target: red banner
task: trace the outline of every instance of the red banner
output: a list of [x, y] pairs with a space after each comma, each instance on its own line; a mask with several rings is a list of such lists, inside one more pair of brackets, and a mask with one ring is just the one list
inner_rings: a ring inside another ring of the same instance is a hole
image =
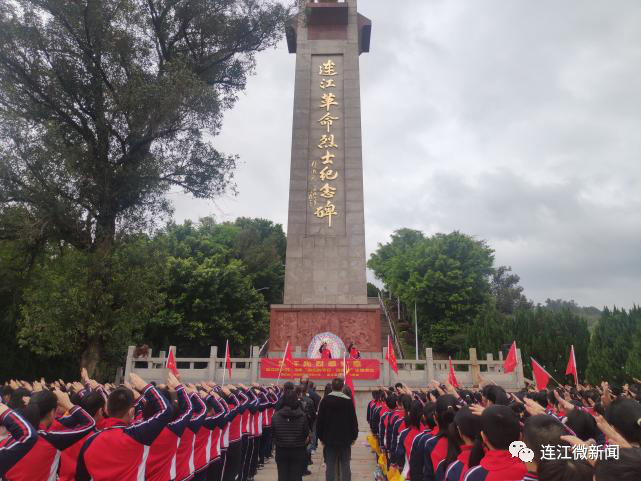
[[[332, 379], [338, 377], [343, 377], [343, 360], [299, 359], [294, 358], [293, 361], [294, 367], [282, 365], [281, 379], [296, 379], [304, 375], [312, 379]], [[354, 380], [374, 380], [380, 378], [380, 361], [375, 359], [360, 359], [347, 361], [347, 367]], [[272, 359], [264, 358], [260, 360], [260, 378], [278, 378], [279, 372], [281, 368], [282, 359]]]

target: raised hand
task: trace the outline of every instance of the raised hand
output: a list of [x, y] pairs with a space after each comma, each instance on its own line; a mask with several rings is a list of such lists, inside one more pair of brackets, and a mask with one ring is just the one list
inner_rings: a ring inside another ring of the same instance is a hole
[[147, 383], [138, 375], [134, 373], [130, 373], [130, 378], [131, 384], [135, 390], [142, 393], [145, 389], [147, 387]]
[[169, 372], [167, 378], [167, 387], [168, 387], [170, 391], [175, 391], [178, 386], [180, 386], [181, 383], [173, 373]]
[[473, 404], [469, 408], [473, 415], [481, 416], [485, 408], [482, 406], [478, 404]]
[[69, 411], [75, 406], [71, 403], [69, 395], [65, 392], [60, 391], [59, 389], [55, 389], [53, 392], [56, 397], [58, 402], [58, 406], [65, 411]]
[[610, 424], [606, 421], [604, 417], [599, 414], [595, 414], [595, 419], [598, 427], [601, 432], [607, 436], [611, 444], [616, 444], [620, 446], [620, 448], [628, 448], [632, 447], [624, 437]]
[[532, 416], [540, 414], [546, 414], [545, 409], [537, 402], [531, 399], [525, 397], [524, 402], [525, 408], [528, 413]]
[[85, 384], [89, 381], [89, 377], [87, 369], [83, 367], [81, 370], [81, 380], [83, 384]]

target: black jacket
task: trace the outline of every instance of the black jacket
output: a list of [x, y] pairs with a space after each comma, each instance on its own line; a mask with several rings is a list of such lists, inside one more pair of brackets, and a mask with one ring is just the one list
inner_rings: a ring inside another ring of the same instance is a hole
[[358, 424], [354, 405], [352, 400], [347, 396], [339, 392], [332, 392], [321, 401], [317, 421], [317, 431], [318, 437], [325, 445], [336, 446], [348, 446], [354, 442], [358, 436]]
[[274, 414], [272, 421], [272, 429], [275, 443], [277, 447], [286, 448], [293, 448], [306, 446], [310, 430], [307, 418], [305, 414], [300, 407], [292, 409], [288, 406], [284, 406]]

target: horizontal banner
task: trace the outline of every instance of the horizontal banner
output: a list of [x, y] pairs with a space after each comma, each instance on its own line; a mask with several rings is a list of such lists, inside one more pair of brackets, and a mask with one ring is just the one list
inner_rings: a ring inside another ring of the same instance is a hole
[[[332, 379], [338, 377], [343, 377], [343, 360], [299, 359], [293, 359], [294, 366], [283, 365], [280, 378], [285, 379], [297, 379], [304, 375], [312, 379]], [[347, 360], [347, 368], [354, 380], [374, 380], [380, 378], [380, 361], [375, 359], [360, 359], [356, 360]], [[282, 359], [272, 359], [264, 358], [260, 360], [260, 374], [261, 378], [278, 378], [282, 363]]]

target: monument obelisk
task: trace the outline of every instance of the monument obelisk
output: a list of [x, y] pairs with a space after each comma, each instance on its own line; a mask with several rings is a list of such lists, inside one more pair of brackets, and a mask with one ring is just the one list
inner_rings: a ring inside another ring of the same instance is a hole
[[302, 2], [299, 13], [290, 20], [287, 30], [288, 51], [296, 54], [295, 91], [289, 201], [284, 305], [271, 305], [270, 351], [282, 351], [287, 341], [305, 349], [315, 334], [328, 331], [337, 335], [346, 343], [354, 341], [362, 352], [381, 352], [380, 315], [377, 305], [367, 304], [366, 275], [359, 58], [360, 54], [369, 51], [371, 22], [357, 12], [357, 0]]

